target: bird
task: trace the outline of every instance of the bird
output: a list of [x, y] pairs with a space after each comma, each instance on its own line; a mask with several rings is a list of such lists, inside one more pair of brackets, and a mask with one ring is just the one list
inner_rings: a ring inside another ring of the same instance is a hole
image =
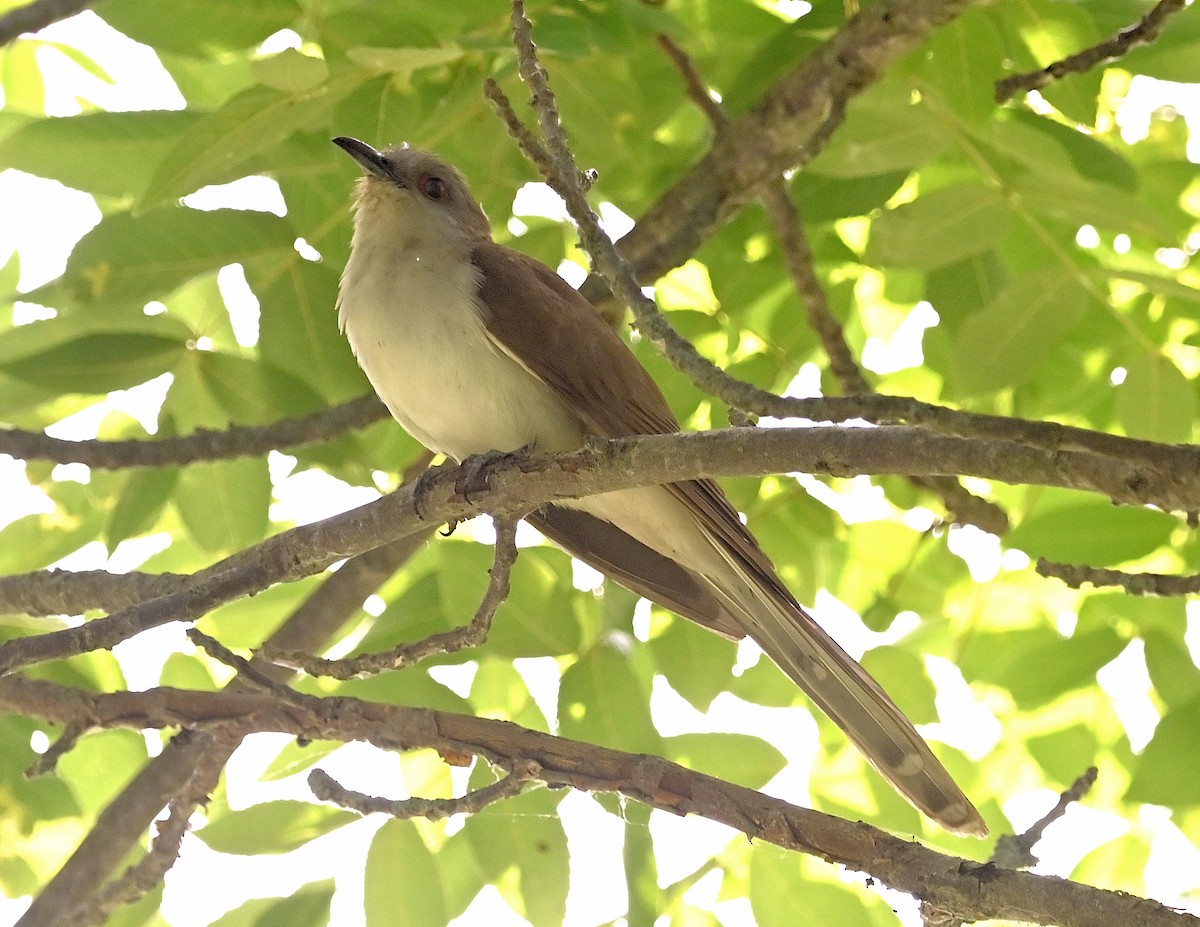
[[[402, 145], [378, 149], [344, 135], [332, 140], [362, 168], [353, 199], [353, 232], [337, 300], [338, 323], [371, 385], [399, 424], [426, 447], [458, 463], [486, 454], [575, 451], [591, 440], [677, 432], [681, 429], [658, 386], [625, 343], [586, 299], [547, 265], [493, 241], [489, 222], [461, 173], [433, 153]], [[568, 553], [654, 603], [733, 640], [748, 636], [834, 721], [883, 776], [916, 808], [950, 832], [983, 837], [988, 831], [982, 817], [892, 699], [818, 624], [794, 598], [717, 483], [701, 479], [610, 492], [547, 504], [525, 519]]]

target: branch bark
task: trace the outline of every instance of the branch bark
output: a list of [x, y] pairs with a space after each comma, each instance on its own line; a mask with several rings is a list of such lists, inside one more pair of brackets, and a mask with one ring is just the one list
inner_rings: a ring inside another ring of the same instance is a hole
[[[1195, 478], [1200, 449], [1190, 449], [1187, 467], [1156, 466], [1073, 450], [1047, 451], [1010, 442], [947, 437], [908, 427], [863, 428], [744, 428], [622, 439], [568, 454], [531, 456], [504, 463], [491, 472], [492, 486], [467, 500], [460, 492], [461, 468], [441, 467], [422, 485], [422, 513], [433, 524], [458, 521], [486, 511], [503, 516], [530, 510], [547, 502], [634, 487], [707, 477], [750, 476], [797, 471], [845, 476], [894, 474], [924, 476], [969, 475], [1007, 482], [1054, 486], [1098, 492], [1117, 502], [1186, 511], [1200, 509], [1200, 483]], [[0, 644], [0, 673], [30, 664], [115, 645], [139, 632], [173, 621], [193, 621], [217, 606], [273, 585], [317, 573], [336, 561], [419, 532], [428, 525], [416, 512], [411, 483], [379, 500], [326, 520], [286, 531], [195, 574], [184, 588], [79, 626]]]
[[232, 426], [224, 431], [202, 429], [183, 436], [153, 439], [71, 441], [51, 437], [42, 433], [10, 428], [0, 428], [0, 452], [21, 459], [65, 463], [79, 462], [98, 469], [118, 469], [140, 467], [180, 466], [203, 461], [227, 460], [245, 457], [260, 457], [272, 450], [281, 450], [329, 440], [389, 417], [386, 409], [374, 393], [303, 417], [282, 420], [261, 426]]
[[650, 756], [632, 754], [528, 730], [513, 723], [431, 710], [373, 703], [345, 697], [323, 699], [299, 694], [285, 706], [259, 693], [199, 692], [162, 688], [135, 693], [96, 694], [15, 676], [0, 679], [0, 706], [8, 710], [89, 727], [164, 728], [184, 723], [216, 731], [236, 729], [241, 736], [256, 731], [277, 731], [317, 739], [366, 741], [386, 750], [431, 748], [446, 754], [475, 754], [502, 768], [530, 774], [552, 787], [570, 787], [588, 791], [614, 791], [674, 815], [697, 814], [783, 848], [803, 852], [859, 871], [938, 908], [969, 920], [1002, 918], [1067, 927], [1108, 927], [1115, 922], [1149, 926], [1200, 925], [1200, 920], [1151, 901], [1060, 879], [944, 855], [863, 824], [844, 821]]
[[[36, 927], [58, 923], [99, 891], [115, 865], [138, 843], [162, 808], [185, 789], [209, 791], [215, 782], [215, 774], [209, 783], [194, 781], [194, 772], [204, 759], [205, 767], [219, 772], [237, 745], [237, 740], [218, 742], [208, 733], [186, 731], [176, 736], [102, 812], [93, 828], [33, 902], [15, 927]], [[426, 530], [351, 559], [321, 585], [270, 638], [270, 643], [290, 651], [313, 651], [321, 646], [360, 608], [365, 598], [373, 592], [423, 545], [431, 532]], [[286, 671], [277, 669], [278, 679], [286, 678]], [[231, 691], [245, 691], [234, 681]]]
[[14, 9], [0, 17], [0, 47], [7, 44], [23, 34], [35, 32], [56, 22], [74, 15], [92, 5], [96, 0], [35, 0], [35, 2]]

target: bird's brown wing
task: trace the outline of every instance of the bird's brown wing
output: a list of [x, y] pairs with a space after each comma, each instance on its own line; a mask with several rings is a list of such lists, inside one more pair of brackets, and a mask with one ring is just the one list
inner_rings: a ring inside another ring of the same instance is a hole
[[[570, 550], [646, 596], [712, 628], [727, 623], [752, 636], [782, 668], [836, 722], [889, 781], [921, 810], [950, 830], [982, 835], [987, 826], [905, 716], [875, 682], [805, 612], [778, 578], [771, 562], [742, 524], [719, 486], [709, 479], [672, 483], [666, 488], [685, 505], [701, 530], [723, 551], [752, 601], [710, 577], [702, 577], [683, 567], [650, 575], [638, 565], [643, 545], [610, 524], [602, 540], [587, 536], [600, 520], [545, 519], [549, 534]], [[678, 425], [658, 387], [636, 358], [583, 297], [544, 264], [488, 241], [475, 247], [470, 259], [480, 272], [480, 293], [488, 331], [504, 350], [550, 387], [594, 435], [607, 438], [676, 432]], [[719, 603], [719, 623], [699, 617], [712, 614], [712, 603], [696, 598], [697, 588]]]

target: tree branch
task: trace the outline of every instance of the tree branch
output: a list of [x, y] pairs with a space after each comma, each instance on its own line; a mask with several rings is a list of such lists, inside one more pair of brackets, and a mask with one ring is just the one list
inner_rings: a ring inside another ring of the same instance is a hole
[[[164, 806], [187, 790], [209, 791], [238, 741], [215, 741], [211, 735], [186, 731], [174, 738], [102, 812], [93, 828], [55, 876], [48, 883], [19, 922], [17, 927], [36, 927], [57, 923], [77, 908], [85, 908], [114, 867], [133, 849]], [[270, 641], [287, 650], [314, 650], [320, 647], [360, 608], [363, 602], [425, 543], [433, 529], [426, 530], [352, 558], [322, 583], [271, 636]], [[426, 466], [430, 457], [426, 452], [405, 473], [410, 478]], [[208, 782], [195, 777], [195, 770], [210, 763], [215, 771]], [[282, 681], [288, 674], [280, 668], [265, 667], [263, 672]], [[236, 679], [229, 690], [244, 691]]]
[[282, 652], [271, 646], [264, 647], [260, 653], [262, 659], [314, 676], [324, 676], [342, 680], [367, 677], [413, 664], [434, 655], [452, 653], [479, 646], [486, 640], [496, 611], [509, 594], [511, 570], [517, 558], [515, 538], [518, 518], [493, 518], [496, 536], [494, 557], [488, 587], [470, 623], [453, 630], [434, 634], [416, 642], [403, 644], [385, 652], [363, 654], [357, 657], [336, 660], [317, 657], [302, 651]]
[[[738, 210], [756, 197], [763, 184], [814, 159], [842, 120], [847, 103], [878, 79], [894, 61], [916, 48], [934, 29], [947, 23], [971, 7], [986, 5], [987, 0], [884, 0], [866, 6], [798, 64], [796, 68], [779, 78], [750, 110], [731, 124], [730, 131], [715, 139], [711, 150], [667, 190], [618, 244], [640, 281], [650, 282], [687, 259]], [[603, 302], [605, 286], [598, 278], [585, 283], [582, 291], [595, 303]]]
[[1045, 577], [1058, 579], [1068, 586], [1077, 589], [1089, 584], [1096, 587], [1117, 586], [1132, 595], [1180, 597], [1200, 592], [1200, 574], [1178, 575], [1143, 572], [1135, 573], [1080, 564], [1059, 563], [1041, 557], [1036, 564], [1036, 572]]
[[93, 4], [96, 0], [34, 0], [36, 1], [12, 10], [0, 17], [0, 47], [7, 44], [23, 34], [35, 32], [56, 22], [74, 15]]
[[271, 450], [281, 450], [329, 440], [389, 417], [387, 410], [374, 393], [303, 417], [287, 419], [261, 426], [234, 426], [222, 431], [203, 429], [178, 437], [151, 439], [70, 441], [20, 429], [0, 428], [0, 452], [25, 460], [41, 460], [57, 463], [82, 463], [97, 469], [118, 469], [136, 467], [180, 466], [198, 462], [262, 456]]
[[1046, 66], [1040, 70], [1008, 76], [996, 82], [995, 101], [1002, 104], [1015, 95], [1031, 91], [1072, 74], [1083, 73], [1098, 65], [1110, 63], [1123, 57], [1136, 47], [1152, 43], [1159, 35], [1169, 18], [1187, 7], [1187, 0], [1161, 0], [1138, 22], [1120, 31], [1109, 39]]
[[[784, 263], [800, 301], [807, 314], [810, 328], [816, 333], [829, 359], [830, 370], [845, 394], [873, 393], [846, 341], [843, 328], [831, 311], [825, 291], [816, 273], [814, 257], [805, 232], [801, 214], [782, 175], [763, 185], [759, 197], [774, 230]], [[969, 523], [998, 536], [1008, 530], [1008, 517], [999, 507], [970, 493], [955, 477], [912, 478], [913, 483], [938, 495], [953, 519], [960, 523]], [[718, 134], [728, 130], [729, 120], [719, 102], [712, 96], [689, 55], [668, 36], [660, 35], [656, 40], [679, 73], [689, 98], [707, 119]]]
[[495, 783], [470, 792], [460, 798], [444, 799], [411, 798], [406, 800], [389, 800], [353, 791], [342, 786], [321, 769], [315, 769], [310, 773], [307, 781], [316, 798], [335, 803], [363, 815], [382, 813], [400, 819], [422, 817], [431, 821], [444, 819], [453, 815], [475, 813], [499, 801], [518, 795], [530, 781], [539, 778], [540, 768], [535, 761], [526, 761]]
[[[680, 480], [801, 471], [839, 476], [897, 474], [923, 476], [970, 475], [1017, 484], [1049, 485], [1098, 492], [1117, 502], [1185, 511], [1200, 509], [1200, 486], [1194, 477], [1199, 449], [1189, 449], [1187, 466], [1175, 469], [1170, 458], [1156, 465], [1065, 449], [1049, 451], [1008, 442], [947, 437], [908, 427], [857, 429], [820, 427], [743, 429], [619, 439], [571, 453], [520, 458], [500, 464], [490, 471], [490, 487], [467, 500], [456, 490], [462, 476], [460, 467], [439, 468], [422, 487], [422, 510], [436, 524], [459, 520], [487, 511], [503, 515], [530, 510], [546, 502]], [[323, 521], [287, 530], [195, 574], [184, 588], [80, 626], [12, 640], [0, 646], [0, 674], [24, 665], [109, 647], [141, 631], [173, 621], [191, 622], [221, 604], [256, 592], [278, 582], [292, 581], [321, 571], [334, 562], [421, 531], [426, 523], [416, 514], [411, 483], [381, 499]]]
[[550, 786], [618, 792], [650, 806], [679, 815], [696, 814], [739, 830], [750, 838], [806, 853], [858, 871], [968, 920], [1002, 918], [1067, 927], [1107, 927], [1114, 923], [1136, 923], [1150, 927], [1200, 924], [1200, 920], [1151, 901], [1063, 880], [947, 856], [870, 827], [800, 807], [651, 756], [632, 754], [528, 730], [513, 723], [431, 710], [366, 702], [354, 698], [298, 696], [298, 704], [283, 705], [263, 694], [186, 691], [161, 687], [137, 693], [96, 694], [17, 676], [0, 679], [0, 705], [4, 710], [97, 728], [163, 728], [185, 723], [219, 731], [278, 731], [305, 737], [343, 741], [364, 740], [386, 750], [429, 748], [448, 754], [475, 754], [502, 768], [536, 770], [536, 778]]

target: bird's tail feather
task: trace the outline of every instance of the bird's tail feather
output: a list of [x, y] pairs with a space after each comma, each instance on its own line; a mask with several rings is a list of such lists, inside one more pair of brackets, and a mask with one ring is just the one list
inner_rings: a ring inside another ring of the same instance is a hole
[[756, 576], [747, 576], [744, 566], [726, 555], [738, 579], [707, 577], [722, 602], [743, 621], [748, 633], [789, 677], [841, 728], [882, 775], [918, 809], [951, 832], [979, 836], [987, 835], [987, 825], [915, 728], [884, 691], [792, 598], [782, 586], [765, 586]]

